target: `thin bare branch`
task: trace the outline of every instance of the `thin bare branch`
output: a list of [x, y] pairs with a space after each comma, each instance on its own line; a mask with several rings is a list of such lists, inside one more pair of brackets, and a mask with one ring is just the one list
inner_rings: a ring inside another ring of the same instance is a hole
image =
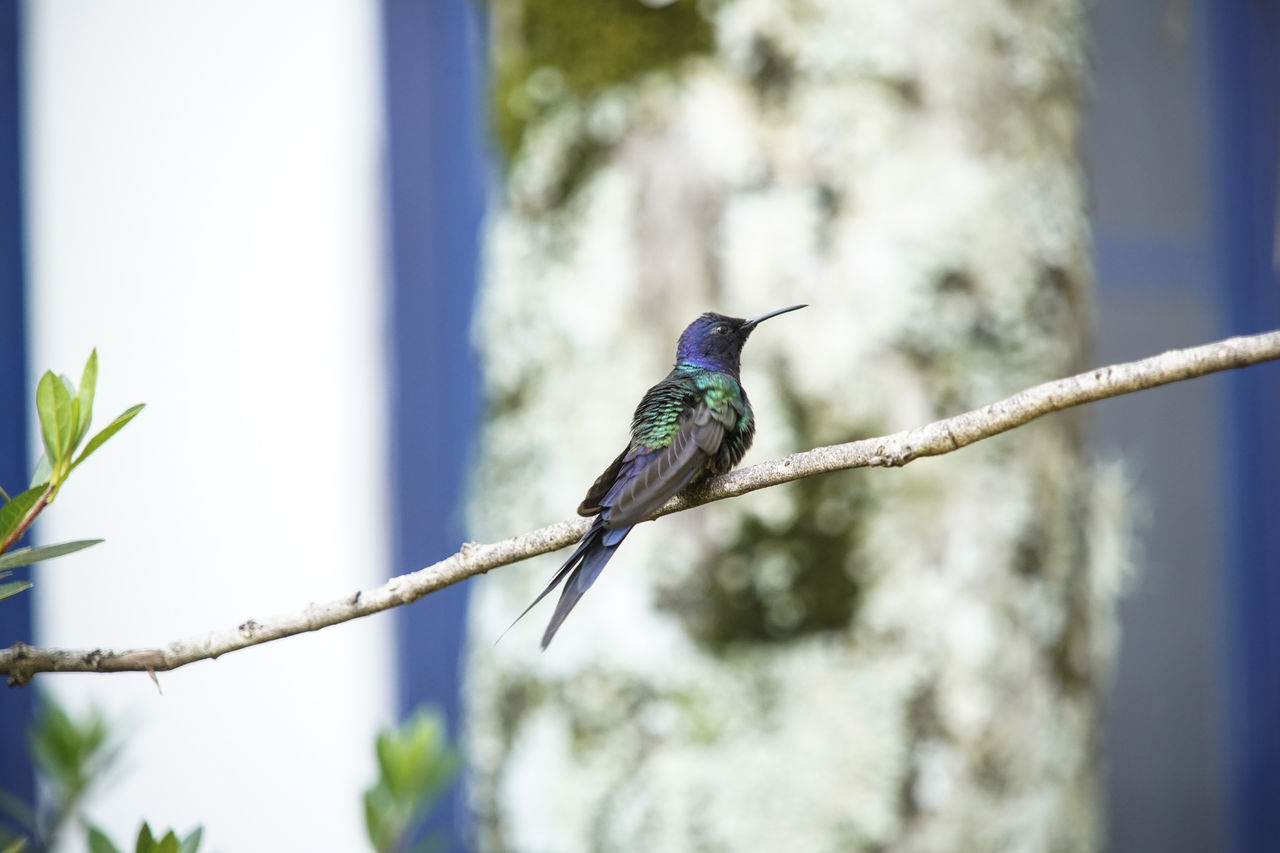
[[[669, 502], [656, 515], [663, 515], [817, 474], [860, 467], [896, 467], [922, 457], [940, 455], [1009, 430], [1054, 411], [1225, 370], [1280, 359], [1280, 330], [1257, 335], [1238, 337], [1103, 368], [1039, 385], [982, 408], [892, 435], [813, 449], [726, 474]], [[381, 586], [334, 601], [261, 620], [250, 619], [232, 629], [197, 635], [170, 643], [162, 648], [118, 651], [45, 649], [18, 643], [0, 653], [0, 674], [8, 674], [10, 685], [26, 685], [37, 672], [72, 672], [165, 671], [265, 642], [315, 630], [405, 604], [470, 577], [570, 545], [585, 532], [589, 521], [580, 519], [555, 524], [491, 544], [465, 543], [456, 554], [418, 571], [392, 579]]]

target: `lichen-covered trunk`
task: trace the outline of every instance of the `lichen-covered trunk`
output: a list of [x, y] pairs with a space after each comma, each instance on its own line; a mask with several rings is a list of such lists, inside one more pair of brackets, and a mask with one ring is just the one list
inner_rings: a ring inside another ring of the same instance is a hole
[[[624, 445], [634, 403], [669, 369], [678, 332], [704, 310], [746, 317], [799, 301], [813, 307], [761, 327], [745, 348], [742, 374], [760, 425], [751, 460], [916, 426], [1082, 368], [1092, 308], [1084, 188], [1077, 138], [1086, 65], [1085, 12], [1080, 1], [731, 0], [644, 5], [634, 0], [504, 0], [494, 3], [495, 113], [510, 170], [489, 222], [478, 326], [489, 410], [470, 511], [474, 538], [495, 539], [569, 516], [589, 485]], [[639, 525], [544, 654], [537, 643], [551, 605], [540, 607], [496, 646], [493, 641], [545, 583], [567, 552], [505, 569], [482, 581], [473, 600], [467, 690], [470, 796], [482, 851], [1087, 850], [1098, 847], [1098, 703], [1114, 647], [1113, 610], [1124, 565], [1120, 487], [1094, 465], [1079, 416], [1056, 416], [957, 453], [900, 469], [834, 473]]]

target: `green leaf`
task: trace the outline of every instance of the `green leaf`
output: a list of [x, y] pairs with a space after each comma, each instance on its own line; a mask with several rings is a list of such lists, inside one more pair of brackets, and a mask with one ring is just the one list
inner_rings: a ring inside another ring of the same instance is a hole
[[26, 849], [26, 840], [22, 838], [19, 838], [3, 849], [2, 853], [23, 853]]
[[47, 784], [53, 801], [74, 805], [95, 784], [99, 781], [118, 756], [120, 749], [113, 736], [110, 723], [100, 711], [93, 709], [81, 717], [72, 717], [47, 694], [40, 698], [38, 713], [30, 728], [29, 746], [36, 768]]
[[21, 523], [31, 509], [39, 500], [46, 489], [43, 485], [22, 492], [0, 508], [0, 542], [6, 540], [9, 536]]
[[376, 785], [366, 791], [363, 798], [366, 833], [372, 847], [379, 853], [393, 849], [397, 840], [396, 830], [400, 828], [392, 816], [394, 805], [390, 794], [383, 785]]
[[202, 839], [203, 827], [198, 827], [182, 840], [180, 853], [197, 853]]
[[59, 426], [62, 450], [59, 458], [64, 458], [70, 455], [74, 447], [73, 442], [76, 429], [78, 407], [77, 402], [78, 393], [75, 385], [69, 377], [60, 373], [59, 378], [66, 394], [68, 402], [68, 416], [65, 427], [60, 422]]
[[180, 841], [174, 832], [170, 829], [153, 847], [154, 853], [180, 853]]
[[79, 446], [87, 434], [92, 418], [92, 411], [98, 374], [98, 358], [96, 348], [94, 348], [86, 363], [83, 371], [77, 398], [79, 405], [79, 416], [73, 446]]
[[113, 843], [106, 834], [96, 827], [90, 827], [88, 837], [88, 842], [90, 853], [120, 853], [119, 849]]
[[139, 831], [135, 847], [135, 853], [151, 853], [156, 844], [149, 826], [145, 821]]
[[5, 490], [0, 486], [0, 499], [6, 502], [12, 499]]
[[71, 397], [62, 381], [50, 371], [46, 371], [39, 382], [37, 390], [37, 407], [45, 451], [54, 467], [65, 454], [64, 448], [71, 435]]
[[63, 456], [64, 460], [74, 452], [76, 446], [75, 441], [75, 437], [78, 431], [80, 404], [80, 400], [74, 396], [71, 400], [71, 409], [70, 418], [71, 428]]
[[456, 760], [448, 745], [443, 718], [437, 713], [420, 709], [398, 727], [385, 730], [378, 735], [376, 750], [382, 778], [391, 793], [399, 798], [423, 798], [429, 796], [446, 783], [453, 773]]
[[159, 839], [155, 838], [148, 824], [144, 822], [139, 831], [134, 853], [195, 853], [199, 846], [202, 829], [198, 828], [184, 840], [180, 840], [174, 831], [170, 830]]
[[137, 404], [116, 417], [111, 423], [93, 437], [71, 467], [71, 471], [80, 464], [91, 454], [123, 427], [144, 408], [146, 404]]
[[0, 814], [4, 815], [15, 825], [21, 826], [25, 830], [34, 833], [37, 829], [37, 820], [32, 806], [8, 791], [0, 789]]
[[33, 488], [38, 486], [42, 486], [48, 483], [52, 476], [52, 469], [47, 454], [42, 454], [36, 466], [31, 480], [29, 486]]
[[22, 548], [0, 555], [0, 569], [11, 569], [73, 553], [100, 543], [105, 540], [99, 539], [89, 539], [49, 545]]
[[449, 744], [444, 720], [438, 712], [420, 709], [399, 725], [383, 729], [376, 738], [375, 749], [379, 771], [377, 782], [365, 791], [364, 800], [366, 833], [377, 851], [402, 850], [404, 842], [430, 813], [444, 788], [456, 772], [459, 757]]
[[32, 588], [33, 583], [25, 581], [11, 581], [11, 582], [0, 584], [0, 600], [16, 595], [28, 589]]

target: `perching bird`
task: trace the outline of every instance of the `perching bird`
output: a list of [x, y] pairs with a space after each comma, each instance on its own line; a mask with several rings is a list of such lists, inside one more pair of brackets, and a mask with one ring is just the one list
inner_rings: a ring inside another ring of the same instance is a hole
[[684, 487], [707, 477], [727, 472], [740, 461], [752, 443], [755, 427], [753, 412], [739, 378], [741, 352], [746, 339], [761, 321], [807, 306], [795, 305], [748, 320], [706, 312], [680, 334], [673, 371], [645, 394], [633, 415], [630, 444], [592, 485], [577, 511], [582, 516], [597, 516], [569, 558], [520, 618], [568, 577], [541, 644], [544, 651], [571, 610], [595, 580], [633, 526], [645, 520]]

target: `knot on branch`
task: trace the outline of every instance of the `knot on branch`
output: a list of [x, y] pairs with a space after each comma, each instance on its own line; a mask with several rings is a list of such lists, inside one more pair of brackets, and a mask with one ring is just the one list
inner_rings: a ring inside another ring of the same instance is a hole
[[30, 661], [31, 653], [35, 649], [27, 644], [20, 642], [16, 642], [10, 647], [11, 662], [7, 684], [11, 687], [20, 687], [29, 684], [37, 670]]

